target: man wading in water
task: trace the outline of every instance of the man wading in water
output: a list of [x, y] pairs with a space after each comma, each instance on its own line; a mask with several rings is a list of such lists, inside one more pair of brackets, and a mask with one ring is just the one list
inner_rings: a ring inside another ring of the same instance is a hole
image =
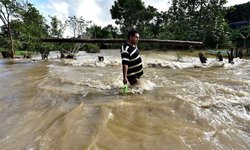
[[132, 85], [136, 84], [143, 73], [142, 59], [141, 59], [137, 45], [137, 44], [139, 40], [139, 35], [137, 31], [133, 30], [130, 30], [128, 34], [128, 41], [122, 45], [121, 52], [122, 61], [123, 79], [123, 83], [126, 84], [127, 84], [129, 81], [130, 85]]

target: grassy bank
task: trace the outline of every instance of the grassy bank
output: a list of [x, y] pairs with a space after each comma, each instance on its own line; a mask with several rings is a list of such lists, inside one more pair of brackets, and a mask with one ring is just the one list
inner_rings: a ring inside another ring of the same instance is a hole
[[27, 57], [27, 55], [31, 56], [37, 54], [37, 52], [31, 51], [15, 51], [15, 55], [18, 56], [22, 56], [26, 55]]
[[25, 54], [27, 52], [25, 51], [15, 51], [15, 55], [17, 56], [21, 56]]

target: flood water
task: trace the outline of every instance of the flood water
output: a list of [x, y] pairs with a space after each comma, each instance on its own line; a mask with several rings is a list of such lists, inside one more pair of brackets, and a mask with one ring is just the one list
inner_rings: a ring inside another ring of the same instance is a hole
[[[182, 59], [178, 61], [175, 52], [164, 52], [146, 51], [141, 53], [144, 64], [144, 74], [139, 85], [129, 88], [130, 92], [123, 96], [119, 89], [122, 85], [121, 58], [118, 50], [105, 50], [98, 54], [87, 54], [82, 52], [77, 55], [77, 60], [64, 60], [52, 59], [57, 57], [58, 53], [53, 53], [48, 61], [16, 60], [0, 60], [0, 150], [7, 150], [85, 150], [136, 150], [141, 149], [145, 150], [204, 149], [218, 149], [225, 150], [229, 149], [246, 150], [250, 149], [250, 61], [237, 59], [233, 65], [229, 64], [224, 59], [224, 64], [216, 62], [216, 60], [211, 58], [207, 65], [202, 65], [197, 58], [182, 55]], [[104, 55], [104, 62], [98, 62], [97, 56]]]

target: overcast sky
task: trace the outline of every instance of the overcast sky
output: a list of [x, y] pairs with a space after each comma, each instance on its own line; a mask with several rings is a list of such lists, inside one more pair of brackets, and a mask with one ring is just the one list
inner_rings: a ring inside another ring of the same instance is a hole
[[[55, 15], [59, 17], [60, 19], [64, 19], [68, 17], [68, 16], [72, 16], [74, 15], [78, 17], [82, 16], [85, 20], [89, 21], [93, 21], [96, 24], [101, 26], [105, 26], [109, 24], [114, 24], [114, 22], [111, 18], [110, 11], [111, 6], [114, 4], [114, 0], [27, 0], [34, 5], [47, 19], [48, 15], [54, 16]], [[143, 0], [146, 6], [149, 5], [153, 6], [159, 10], [164, 11], [168, 10], [170, 3], [171, 0]], [[228, 2], [226, 6], [232, 6], [232, 5], [244, 3], [250, 1], [248, 0], [228, 0]]]

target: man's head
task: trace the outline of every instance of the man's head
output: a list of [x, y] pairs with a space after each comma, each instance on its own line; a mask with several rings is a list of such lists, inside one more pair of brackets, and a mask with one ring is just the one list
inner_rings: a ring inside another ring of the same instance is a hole
[[137, 45], [137, 44], [139, 41], [139, 33], [137, 32], [138, 31], [132, 30], [128, 32], [128, 40], [131, 44], [136, 45]]
[[203, 56], [202, 52], [199, 52], [199, 57], [203, 57]]

